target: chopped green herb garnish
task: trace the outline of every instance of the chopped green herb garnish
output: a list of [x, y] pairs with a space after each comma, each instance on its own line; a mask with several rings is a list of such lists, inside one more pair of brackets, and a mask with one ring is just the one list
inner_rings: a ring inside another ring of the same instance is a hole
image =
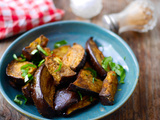
[[102, 67], [107, 71], [109, 71], [107, 68], [109, 64], [109, 62], [113, 62], [111, 61], [113, 60], [111, 56], [109, 57], [105, 57], [102, 61]]
[[91, 95], [90, 97], [90, 101], [92, 102], [93, 101], [93, 97]]
[[92, 81], [94, 84], [95, 79], [96, 81], [97, 73], [94, 69], [90, 68], [86, 68], [85, 70], [89, 70], [91, 73], [93, 77]]
[[26, 59], [25, 58], [21, 59], [20, 59], [15, 55], [17, 54], [13, 54], [13, 58], [18, 61], [21, 62], [25, 61]]
[[102, 67], [106, 70], [107, 70], [108, 64], [113, 72], [114, 70], [119, 77], [120, 75], [120, 79], [119, 83], [123, 84], [124, 82], [125, 75], [125, 71], [123, 67], [120, 65], [113, 62], [111, 61], [113, 60], [112, 57], [105, 57], [102, 62]]
[[123, 89], [118, 89], [118, 91], [121, 91]]
[[58, 69], [57, 69], [53, 72], [57, 72], [60, 71], [62, 66], [62, 63], [59, 59], [59, 65]]
[[22, 53], [21, 56], [23, 59], [26, 59]]
[[39, 45], [37, 45], [37, 49], [41, 51], [44, 55], [48, 56], [47, 52]]
[[18, 99], [18, 98], [26, 100], [24, 102], [25, 105], [27, 101], [27, 97], [26, 99], [25, 96], [21, 95], [16, 95], [14, 99], [14, 102], [20, 105], [24, 104], [23, 103], [23, 101]]
[[87, 74], [84, 75], [89, 76]]
[[31, 66], [32, 67], [37, 68], [36, 65], [32, 64], [26, 64], [27, 65], [23, 65], [21, 68], [22, 73], [21, 76], [24, 77], [24, 82], [26, 83], [30, 82], [33, 78], [33, 75], [32, 74], [28, 74], [28, 72]]
[[124, 61], [126, 58], [127, 57], [124, 57]]
[[21, 68], [22, 69], [20, 70], [25, 69], [29, 67], [37, 68], [37, 66], [33, 64], [26, 64], [22, 66]]
[[86, 68], [85, 70], [89, 70], [93, 76], [93, 77], [97, 77], [97, 73], [94, 69], [90, 68]]
[[31, 74], [27, 74], [25, 77], [24, 82], [26, 83], [30, 82], [33, 78], [33, 75]]
[[118, 83], [124, 83], [125, 74], [125, 70], [124, 69], [121, 65], [111, 62], [109, 64], [112, 70], [116, 72], [116, 74], [120, 76], [120, 82]]
[[94, 83], [95, 78], [93, 76], [92, 82]]
[[59, 41], [54, 44], [54, 48], [57, 48], [63, 45], [67, 44], [68, 43], [64, 40], [60, 41]]
[[51, 54], [53, 54], [53, 51], [51, 51]]
[[43, 61], [42, 59], [38, 65], [39, 68], [45, 61], [45, 59], [43, 59]]
[[112, 75], [115, 76], [114, 72]]
[[38, 51], [39, 50], [35, 49], [30, 53], [33, 55], [35, 55]]
[[28, 74], [29, 68], [25, 69], [21, 69], [22, 73], [22, 75], [20, 76], [24, 77]]
[[80, 97], [80, 100], [83, 100], [82, 95], [78, 90], [77, 94], [78, 93]]

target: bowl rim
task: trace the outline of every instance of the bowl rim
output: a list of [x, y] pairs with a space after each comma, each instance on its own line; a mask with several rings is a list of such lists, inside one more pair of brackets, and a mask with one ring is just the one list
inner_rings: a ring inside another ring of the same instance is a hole
[[[70, 20], [64, 20], [66, 21], [61, 21], [49, 23], [36, 27], [24, 33], [14, 40], [8, 47], [3, 54], [0, 60], [0, 71], [2, 68], [2, 62], [4, 58], [5, 57], [8, 50], [15, 45], [18, 41], [22, 40], [25, 36], [31, 33], [36, 31], [36, 30], [45, 28], [47, 27], [56, 25], [61, 24], [61, 25], [64, 24], [82, 24], [88, 26], [88, 25], [96, 28], [108, 33], [109, 34], [114, 37], [127, 49], [133, 60], [136, 67], [136, 69], [135, 67], [137, 73], [136, 74], [136, 78], [132, 88], [129, 93], [123, 100], [123, 101], [114, 108], [109, 112], [106, 112], [108, 113], [94, 118], [92, 119], [100, 119], [107, 116], [111, 114], [117, 110], [123, 105], [126, 103], [133, 93], [138, 83], [139, 73], [139, 65], [135, 55], [127, 43], [119, 36], [111, 31], [101, 27], [93, 23], [89, 23], [80, 21]], [[1, 71], [0, 73], [0, 92], [1, 94], [8, 103], [16, 110], [22, 114], [33, 119], [46, 119], [48, 118], [43, 118], [36, 115], [30, 113], [22, 109], [21, 108], [14, 105], [13, 100], [10, 99], [2, 88], [1, 77]]]

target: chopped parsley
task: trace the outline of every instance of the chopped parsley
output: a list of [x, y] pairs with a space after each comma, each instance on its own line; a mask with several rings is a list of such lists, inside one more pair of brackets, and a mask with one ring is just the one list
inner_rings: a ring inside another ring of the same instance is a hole
[[92, 81], [94, 84], [94, 81], [98, 80], [96, 79], [97, 75], [97, 73], [94, 69], [90, 68], [86, 68], [85, 70], [89, 70], [91, 73], [93, 77]]
[[113, 62], [111, 61], [113, 60], [111, 56], [109, 57], [105, 57], [102, 61], [102, 67], [107, 71], [109, 71], [107, 68], [109, 64], [109, 62]]
[[120, 79], [119, 83], [123, 84], [124, 83], [124, 79], [126, 75], [125, 72], [124, 68], [120, 65], [113, 62], [111, 61], [113, 60], [111, 56], [109, 57], [105, 57], [102, 61], [102, 67], [107, 71], [108, 64], [113, 72], [114, 70], [119, 77], [120, 75]]

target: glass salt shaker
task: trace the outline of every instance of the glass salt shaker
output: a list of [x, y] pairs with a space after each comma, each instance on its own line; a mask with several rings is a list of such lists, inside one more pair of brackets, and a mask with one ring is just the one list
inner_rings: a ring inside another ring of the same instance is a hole
[[136, 0], [132, 2], [131, 2], [124, 10], [119, 13], [110, 14], [108, 15], [104, 15], [102, 20], [103, 20], [104, 27], [111, 30], [112, 31], [119, 34], [128, 31], [146, 32], [149, 30], [151, 30], [155, 27], [157, 20], [157, 18], [154, 6], [151, 2], [152, 1], [144, 0]]

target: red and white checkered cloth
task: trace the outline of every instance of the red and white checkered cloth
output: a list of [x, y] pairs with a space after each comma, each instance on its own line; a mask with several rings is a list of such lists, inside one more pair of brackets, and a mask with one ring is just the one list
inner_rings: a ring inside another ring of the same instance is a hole
[[53, 1], [51, 0], [0, 0], [0, 40], [17, 34], [28, 30], [32, 28], [46, 23], [55, 21], [59, 20], [63, 17], [64, 13], [64, 11], [55, 7]]

